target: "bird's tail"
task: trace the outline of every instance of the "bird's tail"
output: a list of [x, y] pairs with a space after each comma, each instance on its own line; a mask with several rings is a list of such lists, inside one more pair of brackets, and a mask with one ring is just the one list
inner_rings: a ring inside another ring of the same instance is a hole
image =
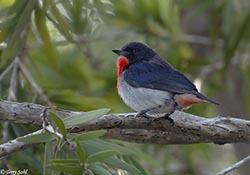
[[216, 105], [219, 105], [219, 103], [213, 100], [198, 92], [196, 93], [198, 94], [196, 94], [198, 98], [199, 98], [207, 102], [209, 102]]

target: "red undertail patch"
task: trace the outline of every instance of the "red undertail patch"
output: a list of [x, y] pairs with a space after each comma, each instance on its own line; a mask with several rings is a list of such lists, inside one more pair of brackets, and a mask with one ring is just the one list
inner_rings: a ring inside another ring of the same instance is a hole
[[175, 99], [178, 104], [183, 107], [187, 107], [193, 105], [191, 104], [200, 103], [207, 102], [203, 100], [198, 98], [196, 95], [190, 94], [181, 94], [179, 95], [175, 95]]

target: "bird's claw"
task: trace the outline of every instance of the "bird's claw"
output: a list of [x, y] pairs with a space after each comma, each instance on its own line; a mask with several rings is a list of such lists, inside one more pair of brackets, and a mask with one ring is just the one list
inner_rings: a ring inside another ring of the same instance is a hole
[[174, 120], [171, 118], [167, 116], [163, 116], [163, 117], [156, 118], [153, 120], [162, 120], [160, 119], [167, 120], [170, 124], [172, 126], [174, 126]]
[[136, 117], [143, 117], [147, 119], [147, 120], [151, 122], [155, 120], [160, 120], [161, 119], [168, 120], [170, 122], [171, 126], [174, 126], [174, 120], [168, 116], [171, 114], [166, 114], [163, 116], [158, 118], [152, 117], [149, 115], [145, 113], [141, 112], [140, 112], [136, 114]]
[[150, 120], [150, 122], [154, 120], [154, 118], [149, 115], [145, 113], [140, 112], [136, 114], [136, 117], [141, 117], [146, 118], [149, 122]]
[[174, 120], [168, 116], [171, 114], [166, 114], [162, 117], [161, 118], [169, 121], [172, 127], [173, 125], [174, 127]]

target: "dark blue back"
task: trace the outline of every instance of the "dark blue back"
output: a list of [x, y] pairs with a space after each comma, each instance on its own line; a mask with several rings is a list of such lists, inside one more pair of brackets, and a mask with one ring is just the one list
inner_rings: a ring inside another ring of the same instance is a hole
[[137, 88], [140, 87], [155, 89], [166, 91], [174, 93], [191, 93], [195, 91], [197, 92], [197, 90], [193, 83], [184, 75], [173, 68], [173, 67], [163, 60], [157, 55], [156, 54], [153, 60], [152, 58], [148, 60], [146, 59], [136, 63], [132, 64], [125, 70], [124, 71], [124, 79], [132, 86]]

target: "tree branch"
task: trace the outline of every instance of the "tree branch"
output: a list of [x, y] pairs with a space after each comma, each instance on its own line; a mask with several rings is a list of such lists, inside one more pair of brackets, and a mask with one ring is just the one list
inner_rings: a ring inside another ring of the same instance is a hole
[[234, 170], [235, 169], [239, 168], [241, 165], [249, 161], [250, 161], [250, 155], [248, 156], [236, 163], [230, 166], [225, 169], [224, 169], [216, 174], [217, 175], [224, 175]]
[[[173, 127], [169, 121], [163, 119], [155, 120], [151, 122], [142, 117], [134, 118], [134, 113], [124, 114], [110, 114], [102, 116], [94, 120], [88, 122], [80, 126], [73, 127], [68, 129], [68, 132], [77, 133], [87, 131], [103, 129], [108, 129], [108, 133], [103, 137], [141, 143], [164, 144], [180, 144], [203, 143], [213, 143], [220, 144], [241, 142], [244, 143], [250, 143], [250, 121], [241, 119], [225, 117], [205, 118], [177, 111], [170, 116], [175, 122]], [[20, 103], [5, 101], [0, 101], [0, 120], [25, 124], [31, 124], [41, 126], [43, 121], [40, 115], [44, 110], [45, 106], [29, 103]], [[56, 112], [61, 118], [72, 117], [80, 112], [57, 109]]]
[[[102, 137], [113, 139], [124, 140], [124, 141], [140, 143], [165, 144], [182, 144], [205, 143], [213, 143], [220, 144], [241, 142], [246, 143], [250, 143], [250, 121], [236, 118], [225, 117], [205, 118], [177, 111], [170, 116], [174, 121], [174, 126], [167, 120], [162, 119], [150, 121], [142, 117], [135, 117], [135, 113], [123, 114], [110, 114], [102, 116], [96, 119], [75, 127], [68, 128], [68, 132], [77, 133], [102, 129], [106, 129], [107, 133]], [[40, 126], [43, 124], [43, 119], [41, 114], [49, 116], [49, 110], [43, 110], [48, 108], [48, 107], [36, 104], [28, 103], [19, 103], [7, 101], [0, 101], [0, 121], [6, 121], [23, 124], [30, 124]], [[7, 142], [0, 145], [0, 158], [34, 145], [34, 144], [25, 143], [18, 141], [19, 137], [15, 139]], [[83, 112], [69, 111], [61, 109], [57, 109], [55, 113], [63, 119]], [[242, 164], [249, 160], [249, 156], [246, 158], [236, 164], [218, 173], [219, 174], [225, 174], [240, 166]], [[37, 134], [44, 132], [44, 128], [39, 130], [21, 137], [21, 138]]]

